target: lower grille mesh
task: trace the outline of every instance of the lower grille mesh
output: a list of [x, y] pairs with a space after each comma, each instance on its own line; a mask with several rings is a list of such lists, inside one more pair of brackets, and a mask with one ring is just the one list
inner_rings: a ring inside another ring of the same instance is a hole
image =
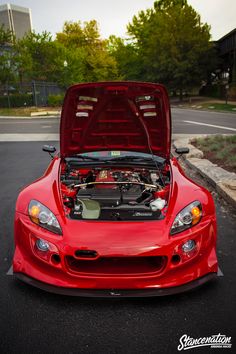
[[68, 268], [73, 272], [84, 274], [105, 275], [109, 276], [114, 275], [120, 275], [125, 276], [132, 275], [147, 274], [159, 272], [163, 269], [166, 263], [166, 257], [161, 256], [139, 257], [100, 257], [96, 260], [86, 259], [77, 259], [72, 256], [66, 256], [66, 263]]

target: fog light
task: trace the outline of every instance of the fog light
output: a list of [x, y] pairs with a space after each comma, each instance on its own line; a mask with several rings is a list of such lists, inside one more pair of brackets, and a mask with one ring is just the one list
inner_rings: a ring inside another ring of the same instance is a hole
[[39, 248], [37, 249], [43, 252], [47, 252], [49, 249], [50, 248], [49, 243], [42, 239], [37, 239], [36, 243], [36, 247]]
[[172, 263], [176, 265], [177, 264], [181, 261], [181, 259], [179, 255], [178, 254], [174, 254], [176, 255], [173, 255], [171, 259]]
[[187, 253], [190, 252], [195, 249], [196, 245], [196, 242], [193, 240], [189, 240], [183, 244], [182, 247], [183, 252]]

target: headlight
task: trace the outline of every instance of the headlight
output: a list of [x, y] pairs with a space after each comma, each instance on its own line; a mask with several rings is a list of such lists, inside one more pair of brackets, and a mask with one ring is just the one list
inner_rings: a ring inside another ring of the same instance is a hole
[[28, 210], [31, 221], [40, 226], [52, 232], [57, 234], [62, 235], [62, 231], [59, 223], [56, 217], [55, 216], [49, 209], [39, 202], [35, 200], [31, 200]]
[[200, 202], [198, 201], [194, 201], [183, 209], [181, 211], [176, 217], [172, 225], [171, 229], [170, 234], [173, 235], [189, 228], [197, 224], [201, 220], [202, 214], [202, 206]]

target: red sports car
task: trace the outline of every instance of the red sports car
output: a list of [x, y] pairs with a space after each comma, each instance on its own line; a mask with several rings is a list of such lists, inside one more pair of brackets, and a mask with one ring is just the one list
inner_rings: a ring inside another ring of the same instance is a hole
[[[60, 153], [56, 154], [53, 146], [44, 146], [44, 150], [51, 154], [52, 160], [44, 175], [21, 191], [16, 204], [15, 223], [15, 251], [13, 265], [14, 274], [20, 279], [39, 288], [56, 293], [84, 296], [154, 296], [174, 294], [194, 288], [216, 277], [218, 268], [216, 253], [216, 219], [214, 203], [211, 194], [205, 189], [187, 178], [184, 174], [176, 158], [171, 155], [171, 115], [167, 91], [162, 85], [150, 83], [128, 82], [104, 82], [73, 85], [66, 93], [61, 116], [60, 137]], [[177, 154], [186, 153], [188, 149], [178, 149]]]

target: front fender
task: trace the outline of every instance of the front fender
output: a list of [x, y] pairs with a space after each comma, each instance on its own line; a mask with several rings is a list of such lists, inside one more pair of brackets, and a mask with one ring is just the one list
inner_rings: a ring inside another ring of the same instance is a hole
[[203, 217], [207, 216], [211, 216], [215, 219], [215, 208], [214, 201], [211, 194], [208, 190], [201, 186], [195, 183], [187, 177], [186, 177], [177, 160], [175, 159], [171, 160], [172, 180], [168, 208], [167, 219], [171, 225], [175, 218], [178, 213], [185, 207], [192, 202], [196, 200], [200, 201], [202, 205], [203, 209]]
[[16, 212], [24, 214], [28, 214], [28, 207], [30, 200], [34, 199], [39, 201], [51, 210], [55, 214], [53, 215], [63, 214], [63, 207], [61, 201], [59, 182], [60, 163], [61, 159], [59, 157], [55, 157], [51, 162], [47, 169], [42, 177], [38, 179], [31, 184], [24, 188], [20, 193], [17, 199], [16, 204]]

